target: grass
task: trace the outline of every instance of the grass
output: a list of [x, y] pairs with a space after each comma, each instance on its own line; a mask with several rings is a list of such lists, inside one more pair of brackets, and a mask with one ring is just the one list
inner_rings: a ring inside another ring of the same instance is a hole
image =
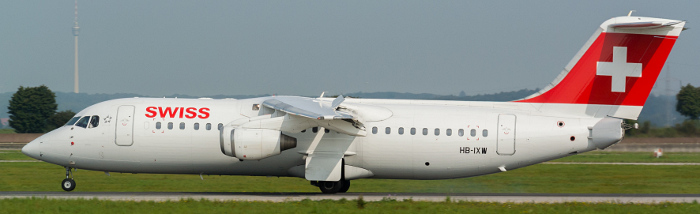
[[[696, 181], [700, 176], [700, 166], [651, 166], [629, 165], [554, 165], [540, 164], [506, 172], [469, 178], [441, 180], [424, 180], [362, 179], [353, 181], [349, 192], [417, 192], [440, 193], [696, 193], [700, 192], [700, 183]], [[317, 188], [310, 185], [303, 178], [236, 176], [205, 176], [201, 181], [198, 175], [126, 174], [112, 172], [110, 177], [99, 171], [77, 170], [74, 174], [77, 184], [76, 191], [119, 191], [194, 192], [319, 192]], [[0, 191], [60, 191], [59, 183], [65, 176], [63, 167], [42, 162], [0, 162], [0, 169], [4, 170], [0, 177]], [[696, 153], [668, 153], [661, 158], [652, 158], [646, 153], [591, 152], [556, 160], [568, 162], [691, 162], [700, 163], [700, 156]], [[1, 150], [0, 160], [33, 160], [16, 150]]]
[[0, 129], [0, 134], [10, 134], [15, 133], [14, 130], [15, 129]]
[[305, 200], [293, 202], [274, 203], [268, 202], [244, 202], [228, 201], [224, 202], [204, 200], [188, 200], [157, 202], [151, 201], [110, 201], [78, 199], [65, 200], [31, 198], [27, 199], [8, 199], [0, 200], [0, 213], [235, 213], [239, 212], [250, 213], [403, 213], [411, 212], [422, 213], [463, 213], [467, 212], [480, 213], [699, 213], [700, 205], [695, 203], [627, 204], [601, 203], [558, 203], [554, 204], [466, 202], [423, 202], [408, 200], [404, 201], [386, 200], [374, 202], [365, 202], [361, 207], [357, 200], [325, 200], [317, 201]]
[[[627, 204], [605, 203], [521, 203], [457, 202], [422, 202], [409, 200], [399, 201], [390, 199], [374, 202], [359, 200], [333, 200], [285, 202], [281, 203], [195, 200], [165, 201], [161, 202], [147, 201], [112, 201], [92, 199], [78, 199], [14, 198], [0, 200], [0, 213], [146, 213], [230, 213], [234, 212], [261, 213], [402, 213], [410, 212], [431, 213], [461, 213], [465, 212], [488, 213], [700, 213], [700, 206], [696, 203]], [[667, 193], [700, 193], [700, 183], [696, 182], [700, 174], [700, 166], [577, 165], [549, 165], [541, 164], [506, 172], [471, 178], [421, 181], [417, 180], [391, 180], [369, 179], [353, 180], [350, 192], [423, 192], [448, 193]], [[243, 176], [206, 176], [201, 181], [198, 175], [112, 174], [108, 176], [101, 172], [79, 170], [74, 173], [77, 184], [76, 192], [86, 191], [222, 192], [319, 192], [317, 188], [309, 185], [305, 179]], [[0, 191], [61, 191], [59, 184], [64, 177], [63, 167], [41, 162], [10, 162], [0, 164], [4, 174], [0, 174]], [[632, 159], [636, 162], [664, 161], [669, 162], [700, 162], [700, 156], [690, 153], [668, 153], [665, 160], [652, 158], [645, 153], [625, 153], [593, 152], [557, 160], [568, 162], [619, 162]], [[0, 151], [0, 160], [24, 160], [31, 159], [15, 150]]]
[[634, 162], [641, 163], [700, 163], [700, 153], [693, 153], [677, 152], [673, 153], [669, 152], [665, 153], [659, 158], [653, 157], [651, 152], [617, 152], [594, 151], [554, 160], [551, 162], [617, 162], [630, 163]]
[[0, 150], [0, 160], [36, 160], [32, 158], [23, 154], [20, 150]]
[[[700, 175], [700, 166], [650, 166], [628, 165], [549, 165], [541, 164], [506, 172], [489, 175], [468, 178], [441, 180], [424, 180], [363, 179], [353, 181], [349, 192], [416, 192], [439, 193], [696, 193], [700, 192], [700, 182], [696, 182]], [[318, 188], [312, 186], [303, 178], [238, 176], [205, 176], [203, 181], [196, 175], [125, 174], [113, 173], [109, 176], [97, 171], [77, 170], [74, 174], [77, 184], [76, 191], [92, 191], [139, 192], [144, 191], [169, 192], [319, 192]], [[0, 191], [61, 191], [59, 184], [65, 175], [63, 167], [41, 162], [25, 162], [21, 163], [0, 163], [3, 172], [0, 176]]]

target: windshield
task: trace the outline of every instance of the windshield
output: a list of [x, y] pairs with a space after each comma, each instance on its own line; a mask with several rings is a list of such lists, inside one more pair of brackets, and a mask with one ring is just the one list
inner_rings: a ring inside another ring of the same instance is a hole
[[81, 127], [86, 128], [88, 124], [90, 117], [91, 116], [84, 116], [86, 117], [82, 117], [75, 125]]
[[81, 117], [74, 117], [68, 121], [65, 125], [66, 126], [70, 126], [75, 124], [80, 118]]

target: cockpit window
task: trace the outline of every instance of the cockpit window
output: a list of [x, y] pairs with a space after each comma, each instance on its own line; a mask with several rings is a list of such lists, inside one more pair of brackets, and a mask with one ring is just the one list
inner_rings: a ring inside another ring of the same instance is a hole
[[90, 121], [90, 128], [94, 128], [98, 126], [99, 124], [99, 118], [100, 120], [99, 116], [95, 115], [93, 115]]
[[71, 126], [75, 124], [80, 118], [81, 117], [74, 117], [68, 121], [65, 125], [66, 126]]
[[88, 124], [90, 117], [91, 116], [86, 116], [81, 118], [80, 117], [80, 121], [79, 119], [78, 122], [74, 125], [81, 127], [86, 128]]

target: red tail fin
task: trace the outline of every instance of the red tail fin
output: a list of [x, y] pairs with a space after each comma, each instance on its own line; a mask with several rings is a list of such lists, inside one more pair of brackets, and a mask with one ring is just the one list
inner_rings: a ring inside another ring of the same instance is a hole
[[673, 20], [643, 17], [618, 17], [605, 21], [596, 32], [565, 68], [565, 69], [554, 82], [539, 92], [517, 102], [540, 103], [577, 104], [616, 105], [627, 106], [638, 106], [640, 112], [675, 42], [683, 28], [685, 22]]

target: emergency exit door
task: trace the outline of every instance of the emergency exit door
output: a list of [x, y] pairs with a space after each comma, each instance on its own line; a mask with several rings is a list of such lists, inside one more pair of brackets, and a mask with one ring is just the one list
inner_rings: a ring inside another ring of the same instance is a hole
[[499, 115], [498, 122], [497, 147], [497, 153], [500, 155], [512, 155], [515, 153], [516, 133], [516, 115]]
[[118, 108], [116, 125], [115, 136], [115, 144], [122, 146], [129, 146], [133, 144], [133, 138], [134, 110], [134, 106], [119, 106]]

